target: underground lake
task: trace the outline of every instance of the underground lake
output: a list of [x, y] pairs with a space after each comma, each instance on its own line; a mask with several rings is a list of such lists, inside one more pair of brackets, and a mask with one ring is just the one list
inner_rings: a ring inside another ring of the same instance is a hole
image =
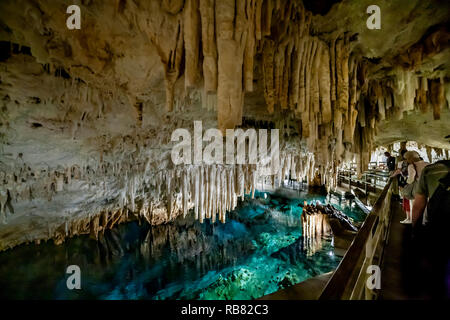
[[[342, 258], [335, 253], [332, 237], [323, 237], [317, 249], [312, 253], [308, 253], [303, 243], [301, 218], [303, 202], [330, 204], [346, 213], [356, 223], [361, 223], [366, 215], [353, 201], [296, 190], [281, 189], [273, 192], [257, 192], [253, 200], [247, 195], [234, 211], [228, 212], [226, 223], [206, 221], [202, 224], [195, 220], [192, 212], [168, 224], [153, 226], [135, 221], [123, 224], [107, 231], [96, 241], [84, 235], [68, 239], [60, 246], [50, 241], [39, 244], [22, 245], [0, 253], [0, 299], [151, 299], [157, 300], [172, 299], [255, 299], [335, 269]], [[81, 273], [81, 290], [69, 290], [66, 285], [67, 276], [66, 270], [69, 265], [78, 265]]]

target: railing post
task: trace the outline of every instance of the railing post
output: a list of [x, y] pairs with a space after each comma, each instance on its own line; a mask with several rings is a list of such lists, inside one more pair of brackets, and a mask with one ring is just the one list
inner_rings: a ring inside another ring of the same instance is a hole
[[367, 178], [367, 174], [365, 174], [365, 191], [366, 199], [368, 197], [368, 193], [366, 192], [368, 192], [367, 183], [368, 183]]
[[352, 173], [353, 172], [349, 171], [349, 191], [351, 191], [351, 177]]

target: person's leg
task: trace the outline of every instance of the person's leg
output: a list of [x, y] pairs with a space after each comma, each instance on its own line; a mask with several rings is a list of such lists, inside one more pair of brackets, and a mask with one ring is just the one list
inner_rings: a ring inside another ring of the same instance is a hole
[[412, 212], [413, 204], [413, 200], [409, 200], [410, 208], [408, 215], [407, 214], [409, 222], [412, 223]]
[[422, 219], [422, 221], [421, 222], [424, 227], [428, 222], [428, 217], [427, 208], [426, 206], [423, 214]]
[[406, 215], [406, 217], [403, 221], [399, 222], [404, 224], [406, 223], [410, 223], [410, 211], [411, 213], [410, 201], [408, 199], [404, 198], [403, 199], [403, 209]]
[[[406, 211], [407, 209], [405, 203], [405, 199], [402, 199], [402, 208], [406, 215]], [[405, 219], [399, 222], [403, 223], [405, 223], [403, 222], [407, 219]]]
[[[398, 181], [398, 177], [394, 177], [392, 181], [392, 195], [396, 198], [398, 199], [399, 195]], [[390, 170], [389, 175], [391, 175], [396, 171], [391, 171]]]

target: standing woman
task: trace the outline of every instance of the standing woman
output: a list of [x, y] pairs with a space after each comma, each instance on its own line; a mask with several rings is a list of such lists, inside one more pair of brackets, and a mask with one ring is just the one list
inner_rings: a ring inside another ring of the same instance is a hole
[[418, 182], [423, 170], [429, 163], [422, 160], [419, 154], [415, 151], [409, 151], [404, 154], [404, 158], [408, 165], [408, 177], [406, 182], [407, 184], [403, 189], [402, 193], [405, 199], [409, 199], [410, 203], [410, 212], [405, 220], [400, 223], [412, 223], [412, 218], [411, 214], [413, 206], [413, 202], [417, 188]]
[[399, 223], [410, 223], [411, 219], [411, 212], [412, 212], [410, 204], [410, 200], [403, 196], [403, 188], [407, 185], [408, 169], [408, 164], [403, 155], [408, 151], [405, 149], [399, 150], [400, 154], [398, 158], [397, 170], [390, 176], [397, 180], [398, 185], [400, 193], [402, 196], [402, 207], [407, 217]]

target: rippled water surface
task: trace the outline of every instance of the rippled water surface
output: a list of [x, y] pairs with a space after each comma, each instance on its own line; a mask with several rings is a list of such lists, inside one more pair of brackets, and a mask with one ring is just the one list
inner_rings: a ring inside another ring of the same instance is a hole
[[[139, 226], [137, 222], [124, 224], [106, 232], [98, 243], [87, 236], [80, 236], [66, 241], [63, 245], [57, 246], [50, 242], [39, 245], [24, 245], [0, 254], [0, 298], [17, 299], [248, 299], [257, 298], [323, 273], [331, 271], [338, 265], [341, 257], [335, 256], [331, 239], [323, 239], [322, 249], [311, 256], [304, 254], [300, 217], [302, 210], [298, 203], [318, 201], [330, 203], [343, 210], [357, 222], [364, 220], [365, 214], [352, 203], [347, 201], [340, 202], [333, 198], [295, 191], [285, 191], [269, 194], [257, 193], [256, 199], [245, 199], [235, 211], [227, 214], [227, 222], [211, 224], [207, 219], [203, 225], [191, 218], [193, 214], [169, 224], [152, 227], [145, 223]], [[81, 270], [81, 290], [67, 290], [65, 269], [70, 265], [78, 265]]]

